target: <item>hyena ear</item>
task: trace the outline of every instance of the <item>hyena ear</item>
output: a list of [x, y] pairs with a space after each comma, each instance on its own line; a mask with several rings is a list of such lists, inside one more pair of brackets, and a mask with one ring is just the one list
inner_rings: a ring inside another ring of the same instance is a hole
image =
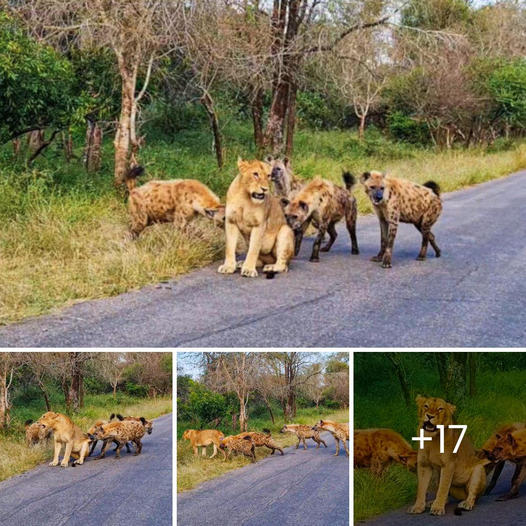
[[95, 436], [93, 434], [89, 434], [88, 432], [87, 437], [91, 440], [95, 440]]
[[143, 425], [146, 425], [146, 419], [144, 417], [140, 417], [140, 421], [141, 421]]
[[364, 172], [360, 177], [360, 182], [363, 184], [368, 180], [371, 175], [370, 172]]
[[299, 201], [299, 205], [302, 210], [307, 213], [309, 209], [309, 208], [307, 203], [303, 201]]
[[109, 418], [109, 420], [112, 420], [117, 416], [113, 413], [112, 413]]
[[280, 199], [281, 205], [284, 208], [290, 204], [290, 200], [286, 198], [283, 197]]
[[288, 169], [290, 166], [290, 159], [288, 157], [284, 157], [283, 162], [284, 166]]
[[124, 419], [124, 417], [120, 414], [116, 414], [116, 417], [121, 421], [125, 420]]
[[265, 155], [264, 161], [270, 164], [271, 163], [272, 163], [274, 159], [272, 155], [267, 155], [266, 157]]

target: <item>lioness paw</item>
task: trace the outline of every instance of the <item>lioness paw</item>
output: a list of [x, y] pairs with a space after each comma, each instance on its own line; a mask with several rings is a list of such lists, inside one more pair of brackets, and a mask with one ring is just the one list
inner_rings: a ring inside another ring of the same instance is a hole
[[224, 274], [230, 274], [235, 273], [236, 269], [236, 265], [227, 264], [225, 263], [218, 268], [218, 272]]
[[58, 465], [58, 460], [57, 462], [53, 461], [54, 462], [49, 463], [49, 466], [53, 466], [53, 467]]
[[408, 509], [408, 513], [413, 514], [419, 514], [424, 512], [425, 510], [425, 504], [423, 505], [419, 504], [415, 504]]
[[253, 269], [243, 266], [241, 271], [241, 275], [245, 277], [257, 277], [258, 275], [258, 273], [256, 269]]
[[445, 513], [445, 507], [446, 506], [434, 503], [433, 503], [431, 507], [430, 512], [433, 515], [444, 515]]
[[474, 505], [474, 503], [467, 500], [464, 500], [459, 503], [457, 507], [462, 509], [470, 511], [473, 509]]
[[263, 271], [264, 273], [269, 272], [274, 272], [279, 273], [288, 271], [288, 269], [287, 265], [269, 264], [264, 266]]
[[69, 464], [68, 462], [63, 462], [65, 461], [61, 462], [61, 466], [66, 468], [70, 465]]

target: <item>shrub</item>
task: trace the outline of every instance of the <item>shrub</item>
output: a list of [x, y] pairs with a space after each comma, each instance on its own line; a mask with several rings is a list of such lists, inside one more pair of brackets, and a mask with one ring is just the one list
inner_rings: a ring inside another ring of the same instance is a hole
[[387, 124], [390, 135], [397, 140], [409, 142], [413, 144], [420, 144], [422, 145], [429, 144], [430, 140], [429, 130], [426, 124], [414, 119], [400, 111], [395, 111], [388, 114], [387, 120]]

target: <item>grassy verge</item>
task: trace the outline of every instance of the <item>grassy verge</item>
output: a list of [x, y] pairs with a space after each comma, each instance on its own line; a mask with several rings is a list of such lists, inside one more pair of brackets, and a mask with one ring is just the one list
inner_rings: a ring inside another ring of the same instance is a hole
[[[12, 423], [8, 433], [0, 434], [0, 481], [24, 472], [47, 460], [52, 458], [52, 441], [28, 448], [25, 442], [25, 431], [22, 423], [29, 419], [37, 420], [45, 411], [45, 407], [36, 403], [29, 403], [21, 407], [15, 407], [12, 413]], [[142, 416], [149, 419], [154, 418], [172, 411], [172, 399], [165, 397], [153, 399], [139, 399], [119, 394], [115, 400], [111, 395], [86, 395], [83, 408], [77, 413], [72, 416], [73, 421], [84, 430], [88, 429], [96, 419], [107, 419], [112, 412], [119, 412], [125, 415]], [[65, 412], [65, 408], [59, 403], [52, 402], [53, 411]]]
[[[111, 169], [112, 147], [109, 140], [104, 146], [104, 166], [99, 174], [87, 175], [78, 162], [65, 163], [59, 150], [49, 149], [29, 171], [19, 162], [14, 162], [9, 145], [0, 149], [0, 222], [0, 325], [52, 311], [79, 301], [108, 297], [183, 274], [219, 259], [223, 251], [223, 233], [204, 219], [195, 223], [185, 232], [176, 232], [171, 225], [158, 225], [148, 228], [137, 242], [130, 241], [127, 234], [128, 219], [123, 196], [118, 196], [112, 186]], [[354, 133], [346, 131], [299, 131], [296, 138], [295, 171], [306, 179], [319, 175], [340, 182], [342, 168], [349, 168], [357, 174], [370, 169], [380, 169], [419, 181], [435, 179], [445, 191], [451, 191], [508, 174], [526, 166], [526, 144], [517, 144], [508, 150], [492, 153], [481, 149], [457, 150], [441, 153], [391, 142], [372, 130], [365, 141], [358, 141]], [[232, 122], [225, 130], [225, 144], [229, 144], [226, 166], [221, 170], [217, 169], [210, 151], [208, 131], [181, 131], [169, 143], [157, 139], [141, 151], [141, 162], [147, 166], [147, 178], [199, 178], [223, 197], [236, 171], [235, 164], [238, 155], [249, 157], [254, 156], [250, 128]], [[361, 187], [356, 187], [360, 213], [370, 213], [370, 205]], [[82, 140], [79, 136], [76, 154], [82, 157]]]
[[[178, 423], [177, 430], [178, 437], [177, 448], [177, 492], [191, 489], [203, 482], [244, 466], [250, 464], [250, 460], [242, 456], [234, 456], [225, 462], [220, 452], [213, 459], [207, 458], [194, 457], [192, 448], [189, 441], [180, 439], [186, 429], [193, 427], [186, 423]], [[333, 411], [320, 408], [320, 410], [310, 409], [299, 409], [293, 423], [312, 425], [321, 418], [330, 419], [340, 422], [349, 422], [348, 410]], [[283, 421], [276, 419], [276, 425], [269, 420], [259, 419], [249, 419], [249, 431], [260, 431], [264, 428], [270, 429], [274, 440], [282, 447], [287, 447], [297, 443], [296, 436], [288, 433], [280, 434], [279, 431], [283, 425]], [[271, 451], [266, 448], [256, 448], [256, 456], [258, 460], [269, 455]], [[238, 433], [240, 431], [221, 429], [226, 435]], [[213, 449], [211, 445], [207, 449], [208, 457], [212, 454]], [[307, 444], [311, 447], [315, 444], [310, 439]], [[328, 447], [335, 447], [333, 442], [327, 443]]]
[[[502, 424], [526, 420], [526, 406], [523, 401], [522, 390], [524, 383], [524, 371], [494, 371], [480, 374], [477, 381], [477, 392], [475, 396], [457, 405], [456, 419], [458, 423], [467, 424], [467, 433], [476, 447], [480, 447], [491, 434]], [[367, 469], [354, 469], [354, 513], [355, 521], [363, 520], [396, 509], [408, 506], [413, 502], [416, 494], [416, 476], [399, 466], [391, 466], [381, 478], [373, 477]], [[396, 379], [392, 377], [392, 381], [387, 381], [372, 388], [367, 395], [355, 393], [354, 428], [369, 428], [384, 427], [393, 429], [401, 433], [410, 443], [417, 427], [416, 405], [409, 408], [405, 406]], [[422, 372], [419, 376], [413, 376], [414, 394], [420, 393], [432, 396], [443, 396], [435, 376]]]

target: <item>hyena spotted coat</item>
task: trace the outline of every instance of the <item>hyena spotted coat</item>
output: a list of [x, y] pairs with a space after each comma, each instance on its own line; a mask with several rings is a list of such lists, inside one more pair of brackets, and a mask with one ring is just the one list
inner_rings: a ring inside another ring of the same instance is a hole
[[349, 424], [343, 424], [328, 420], [320, 420], [313, 428], [313, 430], [321, 430], [328, 431], [332, 434], [335, 439], [336, 445], [336, 451], [334, 456], [338, 456], [340, 451], [339, 444], [340, 440], [342, 441], [347, 457], [349, 457], [349, 453], [346, 442], [349, 440]]
[[319, 448], [322, 443], [327, 449], [327, 445], [325, 442], [320, 436], [319, 431], [314, 429], [310, 426], [306, 425], [293, 424], [284, 425], [280, 432], [282, 433], [289, 432], [294, 434], [298, 437], [298, 442], [296, 446], [297, 450], [302, 442], [305, 450], [306, 448], [307, 450], [306, 439], [312, 438], [316, 443], [316, 448]]
[[436, 257], [440, 257], [441, 253], [431, 229], [438, 219], [442, 210], [442, 202], [440, 198], [440, 188], [434, 181], [428, 181], [423, 185], [407, 180], [389, 177], [379, 171], [364, 172], [360, 179], [371, 201], [375, 212], [379, 219], [381, 234], [381, 247], [379, 253], [370, 260], [377, 262], [382, 262], [382, 268], [391, 268], [392, 253], [399, 222], [414, 224], [422, 235], [422, 245], [417, 260], [425, 260], [427, 253], [428, 242], [433, 247]]
[[266, 429], [263, 429], [263, 433], [257, 432], [246, 432], [235, 435], [240, 438], [244, 438], [247, 436], [251, 438], [256, 448], [257, 447], [262, 447], [264, 446], [272, 450], [271, 453], [272, 456], [277, 449], [283, 456], [284, 453], [282, 448], [272, 439], [270, 430]]
[[251, 459], [251, 463], [256, 461], [255, 452], [255, 444], [250, 436], [246, 436], [242, 438], [236, 435], [237, 436], [230, 436], [220, 439], [220, 448], [223, 450], [227, 449], [227, 456], [231, 457], [232, 452], [241, 453]]
[[100, 459], [105, 457], [106, 452], [112, 441], [118, 443], [116, 450], [116, 458], [120, 458], [120, 452], [123, 446], [128, 442], [134, 442], [136, 448], [135, 455], [139, 455], [142, 450], [142, 446], [141, 439], [147, 431], [147, 422], [143, 417], [140, 421], [134, 420], [114, 421], [97, 427], [94, 433], [89, 435], [91, 440], [102, 440], [105, 442], [100, 455], [95, 458]]
[[[298, 242], [301, 242], [302, 236], [311, 222], [318, 232], [313, 246], [310, 262], [319, 262], [319, 251], [328, 252], [337, 238], [337, 232], [335, 226], [344, 217], [350, 237], [352, 247], [351, 254], [358, 254], [359, 250], [356, 233], [357, 206], [355, 197], [351, 193], [352, 186], [356, 183], [354, 177], [348, 172], [344, 172], [343, 177], [345, 185], [345, 189], [329, 181], [318, 178], [310, 182], [291, 200], [282, 198], [286, 218], [289, 225], [295, 233], [296, 247], [296, 254], [299, 250]], [[329, 241], [320, 249], [321, 244], [327, 231], [329, 235]]]
[[158, 180], [150, 181], [140, 187], [136, 187], [136, 178], [143, 173], [144, 169], [138, 166], [131, 169], [126, 176], [126, 184], [129, 191], [128, 206], [131, 225], [131, 232], [133, 237], [137, 237], [148, 225], [158, 222], [162, 223], [171, 222], [178, 228], [184, 228], [193, 217], [200, 215], [210, 218], [220, 225], [224, 224], [224, 205], [221, 205], [219, 198], [205, 185], [199, 181], [188, 179], [177, 179], [164, 181]]

